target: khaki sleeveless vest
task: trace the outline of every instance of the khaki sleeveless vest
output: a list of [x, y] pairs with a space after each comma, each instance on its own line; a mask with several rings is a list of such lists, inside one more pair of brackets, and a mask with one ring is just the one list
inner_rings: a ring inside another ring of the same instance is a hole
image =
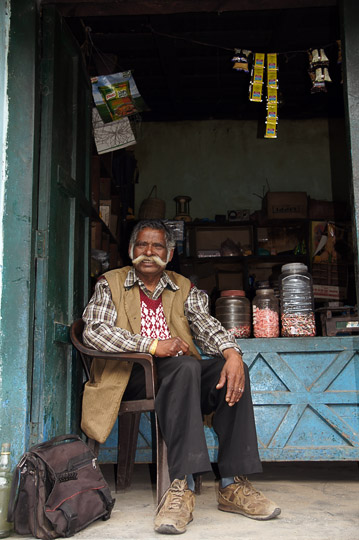
[[[131, 364], [119, 364], [111, 360], [94, 359], [92, 363], [90, 380], [86, 383], [83, 396], [81, 428], [87, 436], [102, 443], [107, 439], [117, 418], [122, 398], [131, 373]], [[140, 290], [137, 283], [127, 291], [124, 287], [124, 283], [130, 268], [126, 267], [107, 272], [104, 276], [108, 282], [117, 314], [116, 326], [127, 330], [134, 334], [140, 334], [141, 324]], [[190, 355], [199, 359], [201, 358], [193, 342], [188, 321], [184, 314], [184, 304], [190, 291], [191, 284], [188, 279], [174, 272], [166, 271], [170, 278], [180, 289], [176, 291], [166, 288], [162, 294], [162, 301], [165, 317], [172, 337], [179, 336], [189, 344]]]

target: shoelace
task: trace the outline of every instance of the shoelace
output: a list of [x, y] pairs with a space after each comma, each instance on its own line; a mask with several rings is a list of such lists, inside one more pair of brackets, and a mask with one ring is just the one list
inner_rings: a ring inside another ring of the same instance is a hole
[[237, 488], [234, 491], [235, 493], [241, 489], [242, 488], [244, 493], [247, 495], [253, 495], [257, 497], [261, 497], [262, 494], [256, 489], [254, 487], [248, 480], [246, 477], [242, 476], [238, 477], [239, 476], [235, 477], [235, 482], [239, 484]]
[[172, 495], [172, 497], [171, 502], [169, 506], [169, 510], [178, 510], [181, 506], [182, 498], [184, 494], [185, 490], [185, 484], [183, 483], [178, 482], [171, 486], [170, 491]]

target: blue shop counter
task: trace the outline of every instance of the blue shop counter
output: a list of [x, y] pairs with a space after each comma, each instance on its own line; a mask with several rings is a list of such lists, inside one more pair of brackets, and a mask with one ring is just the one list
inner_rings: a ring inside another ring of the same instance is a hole
[[[263, 461], [286, 461], [359, 460], [359, 337], [346, 337], [333, 337], [260, 339], [242, 339], [237, 341], [243, 352], [243, 357], [249, 368], [260, 455]], [[150, 414], [142, 414], [136, 457], [136, 462], [153, 462], [151, 423]], [[100, 448], [100, 462], [117, 462], [117, 425], [116, 425], [106, 443]], [[209, 452], [212, 463], [216, 461], [218, 441], [212, 429], [205, 427]]]

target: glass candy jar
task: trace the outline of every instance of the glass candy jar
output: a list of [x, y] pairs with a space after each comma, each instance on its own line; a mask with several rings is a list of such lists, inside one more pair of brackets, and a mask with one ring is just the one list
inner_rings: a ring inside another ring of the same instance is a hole
[[277, 298], [275, 297], [273, 289], [258, 289], [252, 303], [253, 323], [253, 335], [257, 338], [274, 338], [279, 337], [279, 303]]
[[227, 330], [236, 338], [248, 338], [251, 334], [251, 308], [249, 300], [247, 299], [243, 290], [224, 290], [216, 302], [216, 317]]
[[314, 303], [312, 277], [308, 271], [307, 266], [302, 263], [290, 263], [282, 266], [281, 273], [279, 280], [281, 315], [281, 335], [284, 337], [310, 337], [316, 335], [314, 311]]
[[3, 443], [1, 447], [0, 462], [0, 538], [5, 538], [11, 535], [12, 528], [12, 524], [7, 521], [8, 506], [9, 502], [11, 487], [12, 478], [11, 474], [10, 453], [10, 443]]

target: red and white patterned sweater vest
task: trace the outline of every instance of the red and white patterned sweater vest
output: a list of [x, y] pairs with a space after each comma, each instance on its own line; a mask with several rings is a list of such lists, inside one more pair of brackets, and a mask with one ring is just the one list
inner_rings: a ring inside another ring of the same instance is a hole
[[155, 300], [148, 298], [142, 290], [140, 290], [141, 314], [141, 335], [149, 338], [162, 340], [171, 338], [171, 336], [163, 310], [162, 298]]

